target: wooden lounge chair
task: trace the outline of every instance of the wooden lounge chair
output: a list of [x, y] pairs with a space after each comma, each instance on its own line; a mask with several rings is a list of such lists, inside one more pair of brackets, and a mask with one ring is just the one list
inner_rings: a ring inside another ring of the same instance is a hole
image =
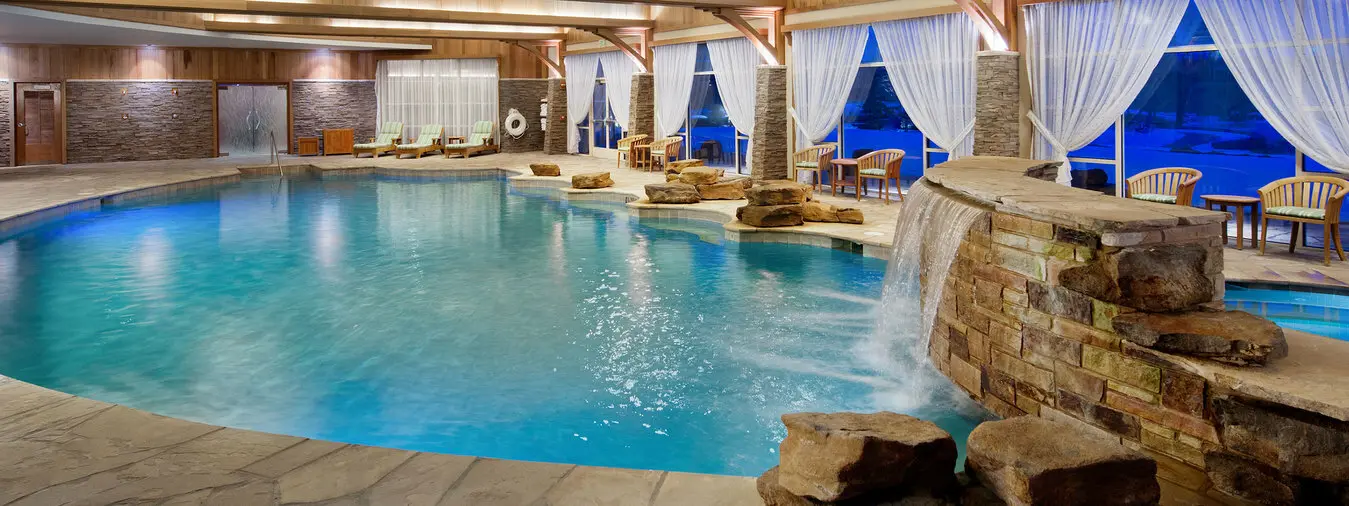
[[1153, 202], [1191, 206], [1196, 183], [1202, 178], [1202, 173], [1196, 169], [1181, 167], [1168, 167], [1145, 171], [1127, 179], [1126, 190], [1126, 197], [1134, 199]]
[[656, 170], [658, 165], [662, 170], [665, 164], [670, 161], [679, 159], [679, 153], [683, 138], [681, 137], [667, 137], [652, 142], [650, 145], [650, 155], [652, 170]]
[[474, 126], [471, 136], [463, 143], [449, 143], [444, 146], [443, 153], [447, 159], [453, 154], [459, 154], [465, 159], [475, 153], [486, 152], [499, 152], [500, 148], [495, 142], [494, 135], [494, 124], [489, 121], [477, 121]]
[[405, 155], [413, 155], [419, 159], [423, 154], [434, 151], [440, 151], [444, 148], [441, 143], [441, 139], [443, 132], [443, 127], [440, 125], [431, 124], [429, 125], [423, 125], [415, 142], [408, 144], [401, 144], [397, 145], [397, 153], [398, 157]]
[[616, 167], [621, 168], [625, 158], [628, 159], [630, 168], [632, 165], [632, 158], [630, 155], [633, 146], [639, 144], [650, 137], [645, 134], [637, 134], [617, 140], [617, 148], [618, 153]]
[[1344, 198], [1349, 192], [1349, 182], [1338, 178], [1322, 176], [1304, 176], [1279, 179], [1268, 184], [1259, 190], [1263, 210], [1261, 220], [1260, 254], [1264, 255], [1269, 219], [1289, 221], [1292, 227], [1288, 252], [1293, 253], [1300, 238], [1299, 232], [1303, 224], [1322, 224], [1325, 231], [1323, 239], [1324, 263], [1330, 265], [1330, 251], [1332, 243], [1340, 260], [1346, 261], [1339, 232], [1340, 213]]
[[359, 157], [364, 153], [368, 153], [377, 158], [383, 153], [396, 151], [397, 145], [401, 140], [402, 136], [403, 124], [400, 122], [385, 122], [381, 128], [376, 137], [371, 139], [370, 142], [357, 144], [353, 148], [353, 157]]
[[[888, 190], [893, 179], [895, 188], [899, 187], [900, 168], [905, 154], [905, 150], [893, 149], [882, 149], [867, 154], [858, 159], [857, 175], [859, 192], [858, 199], [865, 195], [867, 188], [867, 180], [880, 180], [879, 188], [886, 204], [890, 203], [890, 195]], [[904, 199], [902, 191], [899, 191], [899, 199], [902, 203]]]
[[[832, 143], [825, 143], [800, 150], [793, 154], [792, 167], [797, 172], [807, 171], [813, 173], [814, 186], [817, 190], [820, 188], [822, 172], [831, 170], [830, 162], [833, 158], [837, 147]], [[793, 179], [797, 179], [794, 173]]]

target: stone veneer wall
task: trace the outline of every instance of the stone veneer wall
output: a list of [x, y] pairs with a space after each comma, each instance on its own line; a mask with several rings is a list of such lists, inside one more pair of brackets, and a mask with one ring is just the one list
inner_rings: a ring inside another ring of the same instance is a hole
[[121, 161], [139, 161], [214, 157], [215, 149], [213, 108], [215, 84], [210, 81], [85, 81], [73, 80], [65, 83], [67, 159], [69, 163], [83, 163]]
[[[1147, 257], [1130, 274], [1147, 283], [1183, 283], [1187, 277], [1212, 284], [1208, 306], [1220, 309], [1224, 285], [1220, 220], [1187, 207], [1142, 207], [1180, 215], [1164, 221], [1155, 213], [1140, 215], [1134, 201], [1098, 200], [1099, 195], [1059, 209], [1082, 209], [1083, 217], [1053, 210], [1055, 198], [1029, 199], [1028, 207], [1040, 206], [1042, 213], [1017, 209], [1022, 203], [1003, 202], [965, 233], [942, 296], [928, 351], [937, 368], [978, 401], [1002, 418], [1029, 415], [1064, 421], [1117, 440], [1157, 458], [1160, 478], [1226, 503], [1232, 494], [1252, 499], [1275, 497], [1274, 503], [1346, 504], [1349, 492], [1349, 423], [1305, 410], [1245, 396], [1218, 384], [1194, 364], [1206, 361], [1172, 355], [1134, 344], [1113, 331], [1112, 318], [1158, 301], [1159, 294], [1110, 301], [1084, 294], [1070, 273], [1099, 261], [1121, 265], [1129, 253]], [[967, 181], [984, 200], [1000, 192], [1035, 195], [1023, 182], [990, 179], [980, 182]], [[979, 162], [974, 158], [953, 162], [947, 179]], [[1190, 290], [1205, 293], [1196, 282]], [[943, 173], [928, 175], [941, 181]]]
[[1000, 51], [982, 51], [977, 54], [976, 64], [977, 82], [973, 155], [1020, 157], [1020, 60], [1020, 53]]
[[568, 154], [567, 137], [567, 126], [566, 121], [567, 101], [565, 85], [565, 78], [549, 78], [547, 95], [548, 101], [548, 127], [545, 134], [544, 153], [550, 155]]
[[787, 67], [782, 65], [762, 65], [757, 68], [756, 86], [755, 120], [751, 153], [751, 177], [757, 181], [765, 180], [788, 179], [789, 152], [790, 142], [787, 118]]
[[14, 106], [13, 93], [14, 87], [12, 82], [7, 80], [0, 80], [0, 166], [11, 166], [15, 164], [14, 155]]
[[632, 75], [632, 80], [629, 123], [627, 127], [627, 136], [643, 134], [654, 139], [655, 133], [654, 75], [646, 72], [637, 72]]
[[[322, 137], [321, 129], [354, 129], [356, 143], [366, 142], [375, 136], [377, 128], [377, 103], [375, 82], [367, 80], [339, 81], [314, 81], [296, 80], [291, 83], [292, 134], [291, 147], [292, 153], [298, 150], [298, 137]], [[405, 129], [413, 126], [405, 124]]]
[[[539, 151], [544, 149], [545, 133], [542, 129], [540, 111], [541, 100], [547, 97], [549, 83], [547, 79], [499, 79], [499, 117], [497, 127], [500, 140], [501, 151], [509, 153]], [[520, 138], [514, 138], [506, 132], [506, 118], [511, 108], [518, 109], [526, 119], [526, 129]]]

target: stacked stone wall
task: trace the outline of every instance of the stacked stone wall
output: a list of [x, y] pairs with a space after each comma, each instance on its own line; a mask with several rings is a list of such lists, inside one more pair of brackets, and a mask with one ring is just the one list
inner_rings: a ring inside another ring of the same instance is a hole
[[632, 80], [629, 121], [627, 128], [627, 136], [645, 134], [654, 139], [655, 133], [654, 74], [640, 72], [632, 74]]
[[[541, 122], [540, 106], [548, 94], [548, 79], [500, 79], [499, 84], [499, 118], [497, 122], [501, 151], [509, 153], [540, 151], [544, 149], [545, 135]], [[526, 120], [526, 130], [518, 139], [506, 133], [506, 118], [512, 108], [519, 110]]]
[[[356, 143], [366, 142], [377, 135], [377, 101], [374, 81], [365, 80], [351, 81], [297, 81], [291, 83], [292, 131], [292, 152], [298, 151], [298, 138], [305, 137], [322, 138], [321, 129], [353, 129]], [[405, 132], [416, 125], [404, 125]]]
[[549, 78], [547, 95], [548, 101], [548, 127], [545, 133], [544, 152], [549, 155], [559, 155], [568, 153], [567, 138], [567, 101], [565, 85], [565, 79], [559, 78]]
[[974, 140], [973, 151], [974, 155], [1020, 157], [1020, 126], [1021, 114], [1020, 73], [1020, 54], [1013, 52], [985, 51], [977, 55], [976, 115], [973, 134]]
[[[1143, 312], [1143, 306], [1160, 315], [1175, 315], [1182, 304], [1199, 311], [1221, 309], [1223, 292], [1221, 224], [1212, 223], [1128, 231], [1095, 230], [1019, 215], [1005, 205], [976, 223], [964, 237], [942, 295], [928, 350], [936, 367], [979, 402], [1001, 417], [1036, 416], [1070, 423], [1150, 454], [1159, 461], [1159, 477], [1219, 501], [1231, 500], [1230, 494], [1252, 499], [1274, 491], [1281, 504], [1346, 493], [1349, 489], [1349, 470], [1302, 472], [1295, 461], [1310, 462], [1331, 453], [1349, 463], [1349, 424], [1318, 414], [1247, 398], [1210, 381], [1190, 359], [1140, 346], [1116, 331], [1116, 316]], [[1135, 282], [1122, 292], [1094, 290], [1083, 274], [1104, 265], [1130, 265], [1129, 255], [1147, 255], [1148, 287], [1165, 286], [1165, 290], [1143, 294], [1144, 284]]]
[[66, 125], [67, 157], [68, 163], [83, 163], [121, 161], [140, 161], [213, 157], [215, 153], [214, 124], [214, 83], [210, 81], [69, 81], [66, 85]]
[[757, 68], [755, 118], [751, 156], [751, 176], [755, 181], [785, 179], [789, 177], [789, 149], [790, 143], [787, 119], [787, 99], [786, 92], [787, 71], [785, 66], [762, 65]]
[[14, 106], [13, 93], [14, 87], [12, 82], [7, 80], [0, 80], [0, 166], [10, 166], [15, 164], [14, 155]]

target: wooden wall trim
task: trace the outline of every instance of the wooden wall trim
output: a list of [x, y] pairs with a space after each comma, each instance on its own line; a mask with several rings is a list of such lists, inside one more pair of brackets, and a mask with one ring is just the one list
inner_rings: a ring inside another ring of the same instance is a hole
[[783, 31], [788, 32], [802, 30], [852, 25], [867, 24], [879, 22], [899, 20], [958, 13], [962, 12], [961, 8], [954, 5], [947, 7], [940, 7], [903, 11], [880, 12], [841, 17], [822, 20], [783, 25]]

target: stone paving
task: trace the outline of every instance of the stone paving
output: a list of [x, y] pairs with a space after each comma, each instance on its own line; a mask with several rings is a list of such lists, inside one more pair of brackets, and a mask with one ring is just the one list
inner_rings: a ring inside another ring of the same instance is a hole
[[[0, 504], [395, 504], [552, 505], [575, 504], [654, 505], [732, 505], [760, 503], [752, 479], [747, 478], [508, 461], [358, 446], [231, 429], [168, 418], [56, 392], [0, 376]], [[240, 169], [256, 173], [264, 159], [222, 159], [116, 163], [0, 169], [0, 224], [51, 218], [66, 212], [54, 207], [77, 203], [96, 208], [100, 199], [163, 185], [206, 184], [239, 177]], [[547, 157], [533, 153], [491, 155], [449, 160], [434, 156], [418, 159], [323, 157], [282, 159], [288, 170], [338, 170], [376, 167], [401, 171], [502, 168], [527, 173], [530, 162], [549, 161], [562, 166], [562, 178], [517, 177], [517, 185], [565, 186], [573, 173], [610, 170], [616, 186], [601, 190], [564, 192], [567, 198], [630, 201], [643, 197], [642, 185], [664, 180], [659, 174], [614, 168], [612, 160], [580, 156]], [[741, 201], [713, 201], [684, 206], [652, 206], [634, 202], [633, 207], [725, 223], [728, 232], [746, 240], [756, 232], [768, 240], [814, 243], [806, 237], [832, 238], [878, 247], [890, 244], [902, 205], [821, 195], [820, 201], [864, 210], [865, 225], [810, 224], [765, 232], [737, 224], [732, 218]], [[1227, 279], [1310, 283], [1344, 286], [1349, 279], [1349, 264], [1320, 265], [1319, 252], [1307, 249], [1291, 256], [1282, 248], [1264, 257], [1227, 247]]]

